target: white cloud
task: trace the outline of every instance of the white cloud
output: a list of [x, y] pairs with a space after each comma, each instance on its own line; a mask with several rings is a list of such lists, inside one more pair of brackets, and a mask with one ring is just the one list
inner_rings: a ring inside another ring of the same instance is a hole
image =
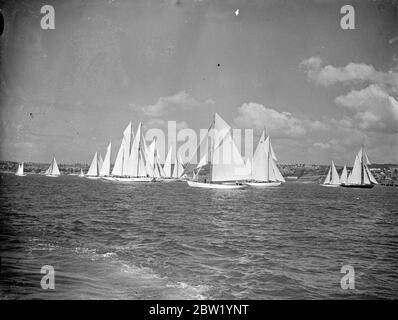
[[165, 97], [160, 97], [155, 104], [145, 106], [141, 108], [145, 115], [152, 116], [160, 116], [164, 114], [167, 109], [178, 107], [186, 109], [189, 109], [193, 107], [197, 107], [203, 104], [215, 104], [214, 100], [208, 98], [205, 102], [200, 102], [185, 91], [181, 91], [173, 95]]
[[294, 117], [288, 112], [279, 112], [271, 108], [267, 108], [261, 104], [251, 102], [249, 103], [245, 103], [240, 107], [238, 109], [238, 116], [233, 120], [239, 127], [253, 128], [259, 131], [263, 130], [265, 127], [273, 136], [284, 137], [296, 137], [305, 135], [306, 131], [304, 121]]
[[304, 68], [309, 80], [313, 81], [319, 85], [327, 86], [339, 83], [351, 84], [361, 82], [373, 83], [378, 85], [388, 92], [393, 93], [398, 93], [398, 73], [390, 71], [384, 72], [377, 71], [373, 66], [361, 63], [350, 63], [343, 67], [337, 67], [330, 65], [322, 66], [322, 59], [319, 57], [311, 57], [301, 62], [300, 66]]
[[336, 104], [349, 110], [353, 113], [354, 119], [351, 124], [363, 130], [367, 130], [393, 134], [398, 132], [398, 102], [391, 96], [378, 86], [373, 84], [361, 90], [353, 90], [346, 95], [340, 96], [335, 99]]

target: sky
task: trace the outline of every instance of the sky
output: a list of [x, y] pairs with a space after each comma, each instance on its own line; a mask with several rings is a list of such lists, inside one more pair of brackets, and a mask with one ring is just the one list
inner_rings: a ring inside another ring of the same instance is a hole
[[[153, 0], [29, 1], [0, 1], [0, 7], [6, 24], [0, 42], [0, 160], [49, 162], [54, 154], [59, 163], [89, 163], [96, 150], [104, 154], [108, 143], [112, 141], [113, 162], [125, 128], [131, 120], [135, 130], [141, 120], [145, 130], [152, 128], [167, 129], [167, 121], [176, 121], [178, 128], [207, 129], [216, 111], [234, 128], [254, 128], [256, 144], [262, 130], [266, 128], [280, 163], [329, 164], [332, 158], [337, 165], [352, 165], [356, 153], [364, 142], [370, 160], [375, 163], [398, 163], [398, 1], [269, 0], [231, 1], [193, 0]], [[342, 5], [351, 4], [355, 10], [355, 30], [343, 30], [340, 25]], [[55, 30], [42, 30], [40, 9], [46, 3], [55, 8]]]

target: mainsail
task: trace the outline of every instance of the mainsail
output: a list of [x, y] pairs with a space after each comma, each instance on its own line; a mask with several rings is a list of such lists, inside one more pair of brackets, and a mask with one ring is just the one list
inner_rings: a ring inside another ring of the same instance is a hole
[[179, 154], [177, 152], [176, 160], [173, 171], [172, 177], [177, 179], [182, 177], [184, 171], [183, 162]]
[[165, 160], [163, 169], [165, 174], [165, 177], [169, 178], [172, 177], [171, 164], [172, 151], [172, 147], [170, 147], [167, 155]]
[[334, 162], [332, 160], [331, 166], [328, 171], [328, 173], [325, 179], [323, 184], [336, 185], [340, 185], [340, 179], [335, 166]]
[[95, 152], [95, 153], [86, 176], [98, 176], [98, 169], [97, 152]]
[[126, 146], [126, 141], [124, 137], [123, 138], [120, 147], [117, 154], [113, 169], [112, 170], [112, 175], [115, 176], [122, 176], [123, 174], [123, 168], [124, 158]]
[[340, 179], [340, 183], [342, 184], [346, 184], [347, 182], [347, 170], [346, 166], [344, 166]]
[[126, 128], [123, 133], [124, 145], [124, 152], [122, 168], [123, 168], [121, 174], [119, 175], [127, 175], [127, 172], [128, 164], [130, 156], [131, 148], [132, 128], [131, 121]]
[[99, 176], [109, 176], [110, 174], [110, 166], [111, 148], [111, 143], [109, 143], [106, 153], [105, 158], [99, 171]]
[[132, 177], [147, 177], [146, 165], [146, 161], [145, 148], [143, 142], [142, 127], [142, 123], [139, 123], [138, 130], [137, 128], [137, 133], [134, 138], [127, 166], [125, 175]]
[[101, 154], [99, 154], [98, 163], [98, 172], [100, 172], [103, 164], [103, 159]]

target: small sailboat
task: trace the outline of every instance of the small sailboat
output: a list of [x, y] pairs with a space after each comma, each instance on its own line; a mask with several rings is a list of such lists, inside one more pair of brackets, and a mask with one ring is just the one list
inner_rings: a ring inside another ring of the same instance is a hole
[[56, 177], [60, 176], [60, 172], [55, 158], [54, 156], [52, 162], [47, 170], [46, 169], [45, 175], [48, 177]]
[[285, 181], [276, 164], [277, 159], [273, 150], [270, 140], [269, 135], [265, 140], [265, 133], [264, 130], [261, 137], [257, 147], [251, 163], [248, 158], [246, 164], [246, 168], [250, 170], [249, 175], [250, 181], [246, 182], [247, 185], [254, 187], [273, 187], [278, 186]]
[[[193, 180], [186, 181], [190, 187], [218, 189], [240, 189], [246, 187], [243, 182], [248, 177], [245, 174], [245, 164], [238, 149], [233, 140], [232, 135], [232, 128], [215, 112], [212, 124], [202, 142], [206, 145], [206, 152], [199, 162], [194, 172]], [[206, 174], [200, 175], [201, 171]]]
[[88, 172], [87, 171], [86, 177], [90, 179], [97, 179], [101, 178], [98, 175], [98, 163], [97, 152], [95, 152], [94, 156], [90, 165]]
[[341, 186], [349, 188], [372, 188], [378, 183], [367, 166], [371, 164], [363, 146], [362, 146], [360, 150], [356, 156], [353, 168], [347, 179], [347, 183], [342, 184]]
[[172, 165], [172, 147], [170, 147], [167, 154], [164, 164], [163, 168], [164, 176], [161, 181], [168, 182], [172, 182], [177, 180], [173, 178]]
[[329, 187], [336, 187], [340, 186], [340, 179], [333, 161], [332, 160], [331, 166], [328, 171], [327, 175], [322, 185], [320, 186]]
[[17, 172], [14, 174], [17, 176], [26, 176], [26, 174], [24, 174], [24, 164], [23, 162], [19, 164], [18, 167]]
[[82, 169], [81, 168], [80, 174], [78, 176], [80, 177], [84, 177], [85, 176]]

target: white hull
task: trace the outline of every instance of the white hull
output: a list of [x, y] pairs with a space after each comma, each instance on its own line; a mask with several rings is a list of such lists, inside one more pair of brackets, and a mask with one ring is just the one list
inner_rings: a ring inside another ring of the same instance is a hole
[[58, 175], [54, 175], [48, 174], [45, 176], [55, 178], [60, 176]]
[[116, 181], [116, 178], [114, 177], [101, 177], [102, 179], [110, 181]]
[[238, 189], [243, 188], [246, 186], [244, 185], [229, 184], [213, 183], [206, 183], [191, 181], [187, 181], [188, 185], [191, 187], [203, 188], [216, 189]]
[[279, 182], [247, 182], [246, 184], [252, 187], [275, 187], [281, 185], [281, 182], [277, 181]]
[[79, 175], [78, 177], [82, 178], [86, 176], [83, 175]]
[[127, 182], [125, 183], [134, 182], [151, 182], [155, 179], [154, 178], [148, 177], [138, 177], [134, 178], [134, 177], [132, 178], [114, 178], [114, 181], [121, 182]]
[[15, 174], [17, 176], [26, 176], [26, 174], [17, 174], [19, 173]]
[[86, 178], [94, 180], [101, 179], [101, 177], [97, 176], [86, 176]]
[[341, 185], [337, 184], [321, 184], [321, 186], [326, 187], [338, 187]]

